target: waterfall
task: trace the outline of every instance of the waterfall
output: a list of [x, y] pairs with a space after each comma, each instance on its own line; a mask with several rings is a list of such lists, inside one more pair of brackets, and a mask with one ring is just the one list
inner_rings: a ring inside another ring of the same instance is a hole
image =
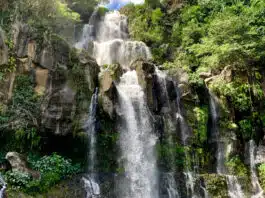
[[127, 17], [123, 15], [121, 15], [118, 11], [114, 11], [106, 13], [105, 16], [97, 20], [97, 11], [95, 11], [90, 20], [88, 24], [84, 26], [82, 36], [79, 42], [75, 46], [76, 48], [83, 49], [83, 48], [87, 49], [92, 45], [92, 53], [98, 64], [102, 66], [102, 65], [118, 63], [124, 67], [124, 68], [128, 68], [133, 61], [140, 59], [148, 60], [152, 58], [151, 53], [149, 49], [144, 42], [138, 41], [133, 41], [129, 40]]
[[241, 187], [239, 184], [238, 180], [236, 176], [228, 175], [226, 176], [227, 180], [228, 188], [228, 193], [230, 197], [231, 198], [241, 198], [245, 197]]
[[[178, 187], [176, 181], [174, 177], [174, 174], [176, 171], [175, 165], [173, 164], [176, 159], [174, 153], [171, 152], [170, 155], [170, 162], [171, 160], [169, 167], [171, 172], [163, 173], [163, 178], [162, 178], [167, 191], [167, 194], [168, 198], [179, 198], [180, 196], [178, 191]], [[169, 113], [171, 109], [168, 92], [167, 87], [167, 77], [166, 73], [163, 72], [157, 68], [156, 69], [155, 71], [160, 88], [161, 87], [159, 91], [160, 91], [160, 94], [164, 100], [163, 102], [163, 106], [161, 110], [162, 114]], [[167, 140], [166, 140], [169, 145], [173, 147], [174, 147], [174, 144], [172, 134], [168, 134]], [[171, 121], [170, 119], [170, 124], [173, 125], [172, 119]], [[176, 128], [174, 126], [174, 132]]]
[[6, 184], [4, 180], [1, 175], [0, 173], [0, 184], [2, 187], [0, 190], [0, 198], [4, 198], [4, 194], [6, 189]]
[[[178, 121], [180, 126], [181, 136], [181, 140], [183, 145], [188, 145], [187, 139], [191, 136], [191, 133], [189, 127], [183, 115], [181, 110], [180, 97], [180, 92], [176, 84], [175, 83], [176, 94], [177, 92], [176, 105], [177, 107], [176, 118]], [[197, 174], [193, 173], [188, 164], [186, 164], [185, 169], [184, 176], [185, 174], [186, 187], [187, 191], [187, 195], [192, 198], [196, 198], [200, 197], [199, 193], [195, 191], [195, 187], [196, 175]], [[204, 191], [204, 197], [207, 197], [208, 195], [206, 189], [202, 186], [199, 187]], [[185, 154], [187, 160], [189, 158], [188, 154], [185, 150]]]
[[84, 184], [85, 182], [85, 187], [87, 194], [87, 198], [92, 198], [99, 197], [100, 193], [100, 189], [98, 184], [96, 181], [95, 165], [96, 163], [96, 118], [98, 102], [98, 88], [96, 88], [95, 92], [92, 97], [91, 99], [88, 118], [85, 123], [84, 128], [87, 134], [89, 140], [88, 157], [88, 175], [85, 175], [87, 176], [83, 178]]
[[254, 141], [252, 140], [250, 140], [249, 143], [249, 150], [250, 164], [251, 176], [251, 180], [254, 196], [253, 194], [252, 198], [263, 198], [264, 196], [264, 192], [261, 187], [260, 185], [256, 171], [255, 154], [256, 146]]
[[245, 197], [245, 196], [240, 185], [236, 176], [229, 175], [227, 174], [227, 170], [225, 166], [225, 154], [227, 151], [225, 144], [221, 139], [218, 126], [219, 118], [219, 109], [217, 100], [216, 96], [212, 93], [211, 92], [209, 93], [210, 97], [210, 107], [212, 123], [211, 134], [212, 141], [216, 142], [217, 144], [217, 153], [216, 151], [217, 166], [216, 168], [217, 174], [224, 175], [226, 178], [228, 189], [228, 194], [230, 198], [236, 198], [240, 197], [241, 198]]
[[174, 177], [174, 172], [172, 173], [167, 173], [165, 176], [165, 181], [167, 188], [167, 192], [168, 198], [180, 198], [180, 196], [178, 190], [177, 184]]
[[123, 119], [120, 126], [120, 136], [119, 143], [121, 150], [121, 161], [124, 168], [125, 176], [119, 182], [118, 186], [121, 191], [118, 197], [123, 198], [158, 198], [157, 169], [156, 165], [155, 146], [157, 138], [153, 133], [153, 128], [150, 121], [150, 117], [147, 105], [144, 99], [144, 93], [138, 82], [136, 71], [129, 71], [123, 75], [120, 82], [117, 86], [119, 101], [119, 109], [121, 116]]

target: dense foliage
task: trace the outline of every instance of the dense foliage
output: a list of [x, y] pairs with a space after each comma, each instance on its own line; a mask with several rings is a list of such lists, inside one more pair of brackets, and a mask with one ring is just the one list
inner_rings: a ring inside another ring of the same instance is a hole
[[[162, 65], [164, 69], [172, 70], [173, 75], [176, 69], [182, 69], [188, 73], [189, 77], [189, 83], [196, 89], [201, 87], [205, 87], [203, 80], [199, 75], [207, 73], [215, 77], [208, 81], [208, 87], [213, 92], [222, 98], [221, 105], [224, 111], [229, 114], [238, 112], [242, 114], [233, 120], [241, 129], [238, 135], [246, 139], [257, 136], [255, 131], [251, 131], [251, 127], [245, 124], [249, 123], [253, 126], [253, 115], [259, 115], [263, 113], [259, 105], [263, 105], [264, 95], [261, 84], [263, 79], [262, 77], [263, 67], [265, 63], [265, 55], [264, 51], [265, 43], [265, 20], [263, 16], [265, 12], [265, 3], [263, 0], [239, 1], [232, 1], [228, 0], [220, 1], [166, 1], [153, 7], [148, 0], [144, 5], [136, 5], [130, 4], [123, 8], [122, 12], [128, 16], [130, 33], [134, 39], [145, 41], [151, 48], [153, 55], [154, 61]], [[256, 116], [258, 124], [261, 128], [260, 116]], [[232, 76], [228, 77], [226, 71], [232, 71]], [[174, 6], [171, 2], [175, 2]]]
[[39, 179], [34, 179], [28, 174], [23, 172], [15, 171], [8, 171], [5, 175], [6, 182], [14, 188], [19, 189], [32, 194], [44, 192], [48, 191], [51, 187], [61, 181], [61, 180], [66, 178], [81, 171], [80, 164], [72, 164], [71, 160], [63, 158], [63, 157], [55, 153], [49, 156], [45, 156], [41, 158], [36, 160], [35, 158], [30, 159], [31, 165], [33, 169], [39, 171], [41, 175]]

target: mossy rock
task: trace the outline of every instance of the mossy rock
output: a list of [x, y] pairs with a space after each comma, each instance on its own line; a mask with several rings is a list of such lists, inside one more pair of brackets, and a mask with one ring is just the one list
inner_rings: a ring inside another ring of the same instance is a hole
[[228, 193], [228, 189], [226, 179], [226, 177], [222, 175], [212, 174], [205, 174], [201, 175], [203, 178], [204, 179], [207, 191], [208, 191], [212, 198], [229, 198]]

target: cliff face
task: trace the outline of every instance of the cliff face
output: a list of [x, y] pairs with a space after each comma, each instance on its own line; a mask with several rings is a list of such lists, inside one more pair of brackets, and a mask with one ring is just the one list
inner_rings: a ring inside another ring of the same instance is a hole
[[[185, 18], [187, 13], [179, 14], [184, 2], [176, 0], [170, 1], [160, 9], [141, 6], [137, 7], [130, 5], [122, 11], [129, 15], [129, 29], [126, 17], [122, 16], [119, 22], [116, 15], [111, 19], [119, 24], [123, 34], [112, 42], [99, 37], [110, 32], [117, 36], [119, 31], [111, 26], [99, 12], [90, 21], [96, 28], [86, 32], [92, 35], [82, 35], [90, 39], [85, 44], [89, 49], [76, 49], [60, 36], [52, 33], [39, 34], [30, 24], [22, 23], [13, 24], [12, 31], [6, 33], [0, 28], [0, 152], [16, 151], [30, 155], [35, 150], [41, 155], [57, 152], [71, 158], [86, 167], [94, 140], [93, 152], [97, 159], [93, 162], [102, 193], [105, 197], [113, 198], [118, 193], [115, 185], [128, 171], [123, 167], [131, 158], [122, 157], [121, 144], [125, 140], [121, 138], [122, 131], [129, 130], [132, 124], [128, 122], [128, 111], [134, 112], [129, 119], [135, 118], [136, 129], [133, 135], [138, 134], [141, 124], [149, 128], [145, 132], [152, 131], [155, 141], [156, 165], [144, 168], [148, 169], [157, 166], [158, 174], [159, 197], [208, 197], [231, 197], [233, 193], [240, 197], [243, 193], [247, 198], [254, 194], [261, 193], [265, 183], [264, 172], [265, 157], [264, 126], [265, 113], [264, 109], [265, 81], [262, 58], [238, 55], [239, 62], [233, 61], [226, 50], [227, 43], [220, 49], [223, 39], [216, 41], [217, 45], [203, 46], [208, 41], [205, 37], [208, 26], [201, 30], [198, 26], [194, 33]], [[59, 197], [57, 190], [63, 191], [60, 197], [75, 196], [82, 197], [86, 194], [81, 174], [73, 183], [66, 181], [52, 189], [46, 196]], [[129, 82], [133, 84], [126, 94], [135, 93], [140, 86], [143, 96], [139, 94], [132, 97], [132, 103], [123, 108], [119, 86]], [[153, 60], [146, 60], [148, 49], [143, 42], [128, 41], [128, 28], [131, 32], [131, 36], [148, 43], [154, 55]], [[91, 122], [89, 112], [93, 94], [97, 93], [98, 89], [98, 105], [94, 110], [96, 114]], [[110, 63], [99, 66], [94, 58], [93, 48], [101, 46], [100, 57], [94, 57], [103, 62], [107, 59]], [[128, 70], [136, 72], [138, 83], [136, 87], [134, 79], [124, 79], [124, 75]], [[88, 121], [89, 125], [93, 125], [96, 139], [92, 139], [84, 124]], [[191, 13], [200, 13], [205, 11], [191, 5]], [[11, 197], [15, 197], [22, 192], [7, 191]], [[146, 110], [147, 121], [142, 119], [142, 109]], [[143, 98], [145, 105], [139, 106], [138, 98]], [[209, 38], [217, 32], [209, 29]], [[143, 133], [138, 141], [147, 141]], [[172, 24], [178, 17], [182, 17], [179, 23]], [[118, 62], [126, 59], [126, 67]], [[149, 27], [143, 22], [146, 16]], [[211, 47], [219, 48], [208, 52]], [[101, 29], [105, 24], [107, 32]], [[205, 23], [202, 19], [206, 14], [198, 17]], [[143, 10], [144, 16], [138, 16]], [[209, 26], [216, 26], [213, 21]], [[144, 148], [140, 153], [147, 152]], [[213, 67], [219, 61], [219, 66]], [[145, 51], [138, 51], [144, 47]], [[144, 162], [150, 160], [143, 158]], [[129, 139], [135, 140], [133, 136]]]

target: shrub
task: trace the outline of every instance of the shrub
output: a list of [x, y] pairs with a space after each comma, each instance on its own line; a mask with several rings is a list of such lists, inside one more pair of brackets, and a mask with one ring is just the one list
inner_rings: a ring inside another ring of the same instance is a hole
[[236, 175], [242, 177], [247, 177], [248, 175], [248, 170], [244, 164], [242, 162], [238, 156], [236, 156], [229, 159], [229, 160], [226, 164], [227, 167], [230, 173], [231, 174]]
[[8, 171], [5, 175], [6, 182], [14, 188], [17, 188], [29, 194], [34, 194], [46, 192], [53, 186], [61, 181], [61, 180], [71, 176], [72, 175], [78, 173], [81, 169], [79, 164], [72, 165], [71, 160], [63, 158], [63, 157], [55, 153], [50, 156], [45, 156], [39, 159], [36, 159], [36, 156], [30, 156], [29, 161], [33, 169], [40, 171], [41, 175], [40, 179], [34, 179], [28, 174], [16, 171]]
[[258, 172], [261, 185], [264, 190], [265, 188], [265, 164], [260, 164], [258, 167]]
[[29, 174], [17, 171], [8, 171], [5, 175], [5, 180], [7, 183], [11, 185], [15, 188], [21, 189], [26, 187], [31, 180], [31, 176]]
[[80, 164], [74, 165], [73, 166], [71, 160], [63, 158], [63, 157], [55, 153], [54, 153], [50, 156], [45, 156], [36, 162], [32, 164], [33, 168], [39, 171], [43, 174], [50, 173], [50, 172], [57, 173], [62, 178], [64, 178], [68, 176], [76, 173], [80, 171]]

